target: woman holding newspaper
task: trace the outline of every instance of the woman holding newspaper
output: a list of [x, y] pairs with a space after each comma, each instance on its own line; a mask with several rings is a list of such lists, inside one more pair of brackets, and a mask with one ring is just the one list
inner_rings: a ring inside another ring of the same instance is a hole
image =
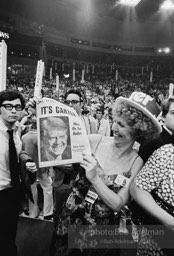
[[[119, 242], [119, 231], [125, 232], [126, 228], [122, 226], [125, 215], [124, 206], [129, 202], [129, 188], [132, 181], [144, 163], [133, 148], [135, 140], [140, 143], [144, 140], [150, 138], [160, 132], [161, 128], [155, 116], [159, 115], [159, 110], [157, 105], [151, 97], [143, 93], [134, 92], [129, 99], [121, 97], [117, 98], [113, 111], [113, 137], [109, 137], [97, 135], [89, 135], [89, 139], [91, 148], [92, 155], [83, 154], [83, 160], [81, 163], [81, 170], [78, 174], [75, 181], [71, 192], [64, 206], [56, 229], [57, 237], [54, 247], [54, 255], [97, 255], [98, 249], [101, 255], [119, 255], [119, 249], [122, 245]], [[120, 227], [117, 229], [118, 233], [115, 232], [116, 224]], [[110, 225], [109, 229], [106, 225]]]

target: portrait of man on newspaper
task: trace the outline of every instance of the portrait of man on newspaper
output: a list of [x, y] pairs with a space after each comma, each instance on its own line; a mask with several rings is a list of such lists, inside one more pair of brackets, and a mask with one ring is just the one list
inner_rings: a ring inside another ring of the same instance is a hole
[[54, 116], [50, 117], [40, 118], [40, 131], [41, 151], [41, 161], [54, 161], [66, 159], [71, 159], [72, 157], [71, 148], [71, 144], [69, 130], [69, 122], [68, 117], [59, 117]]

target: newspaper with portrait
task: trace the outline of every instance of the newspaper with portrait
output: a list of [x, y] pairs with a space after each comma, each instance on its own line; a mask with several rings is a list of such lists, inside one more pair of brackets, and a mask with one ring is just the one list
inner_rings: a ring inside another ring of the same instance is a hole
[[78, 163], [82, 161], [82, 152], [86, 153], [91, 154], [89, 142], [87, 134], [83, 122], [74, 109], [53, 99], [49, 98], [42, 98], [41, 102], [37, 106], [37, 119], [38, 141], [38, 148], [39, 166], [40, 168], [61, 165], [74, 163]]

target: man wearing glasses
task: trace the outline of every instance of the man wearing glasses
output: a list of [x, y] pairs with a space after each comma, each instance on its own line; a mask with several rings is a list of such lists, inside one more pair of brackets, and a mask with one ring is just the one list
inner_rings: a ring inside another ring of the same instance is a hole
[[97, 129], [95, 120], [94, 120], [90, 118], [85, 117], [87, 116], [82, 115], [82, 105], [83, 101], [81, 93], [79, 91], [75, 90], [71, 89], [73, 90], [69, 90], [65, 96], [65, 102], [63, 102], [73, 108], [77, 113], [81, 119], [83, 123], [86, 130], [87, 134], [95, 134], [97, 133]]
[[[0, 144], [1, 148], [0, 153], [0, 237], [1, 237], [0, 241], [1, 255], [4, 256], [17, 256], [16, 237], [18, 219], [19, 213], [21, 193], [20, 186], [21, 180], [27, 189], [29, 197], [33, 202], [31, 191], [30, 184], [34, 182], [35, 178], [36, 164], [32, 163], [33, 167], [27, 167], [29, 162], [33, 162], [31, 158], [24, 152], [21, 151], [22, 144], [20, 138], [19, 131], [20, 129], [18, 119], [20, 118], [21, 112], [25, 106], [25, 102], [23, 97], [18, 91], [12, 90], [5, 90], [0, 93]], [[19, 169], [20, 163], [24, 168]]]

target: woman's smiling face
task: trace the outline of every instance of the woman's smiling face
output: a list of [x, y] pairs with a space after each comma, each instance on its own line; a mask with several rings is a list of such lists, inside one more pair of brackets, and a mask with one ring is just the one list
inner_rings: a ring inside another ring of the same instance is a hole
[[114, 139], [116, 145], [125, 145], [131, 143], [135, 142], [134, 141], [134, 139], [131, 134], [131, 129], [125, 121], [121, 118], [117, 116], [116, 116], [113, 123], [112, 127]]

